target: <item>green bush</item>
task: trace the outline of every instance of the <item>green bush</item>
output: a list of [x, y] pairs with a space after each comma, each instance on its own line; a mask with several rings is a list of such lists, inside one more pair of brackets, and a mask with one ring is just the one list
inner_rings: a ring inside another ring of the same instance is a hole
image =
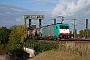
[[11, 30], [6, 28], [7, 27], [3, 27], [1, 28], [0, 29], [0, 44], [5, 44], [9, 41], [9, 37]]
[[20, 44], [13, 44], [15, 45], [8, 44], [7, 47], [6, 52], [11, 55], [15, 56], [23, 54], [22, 45]]
[[41, 52], [53, 49], [57, 49], [59, 47], [58, 44], [51, 42], [38, 42], [38, 41], [33, 39], [31, 40], [28, 39], [25, 43], [24, 46], [31, 48], [35, 48], [33, 49], [37, 51], [37, 52]]
[[24, 46], [32, 48], [34, 48], [38, 41], [34, 38], [32, 39], [26, 39], [25, 43], [24, 41]]
[[3, 47], [4, 49], [4, 44], [0, 44], [0, 51]]
[[18, 48], [11, 50], [12, 49], [8, 49], [8, 53], [14, 56], [22, 55], [23, 54], [23, 50], [19, 48]]

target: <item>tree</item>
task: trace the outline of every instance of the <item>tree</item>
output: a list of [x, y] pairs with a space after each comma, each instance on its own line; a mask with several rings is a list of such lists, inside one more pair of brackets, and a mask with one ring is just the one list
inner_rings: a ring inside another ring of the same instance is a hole
[[19, 25], [18, 27], [14, 27], [11, 32], [10, 34], [9, 41], [8, 45], [7, 52], [14, 55], [21, 54], [22, 54], [22, 45], [26, 38], [27, 32], [27, 28], [24, 26]]
[[90, 29], [88, 32], [88, 36], [90, 39]]
[[20, 42], [18, 43], [23, 43], [26, 38], [27, 34], [27, 28], [24, 26], [19, 25], [16, 29], [16, 27], [14, 28], [13, 29], [11, 32], [9, 39], [12, 41], [15, 41], [13, 40]]
[[8, 42], [9, 38], [10, 30], [5, 27], [1, 27], [3, 28], [0, 28], [0, 44], [4, 44]]
[[21, 41], [20, 41], [22, 44], [27, 37], [27, 30], [26, 26], [21, 26], [21, 25], [17, 27], [17, 32], [20, 36]]
[[[79, 37], [81, 37], [82, 38], [87, 36], [87, 29], [83, 29], [85, 30], [80, 30], [79, 33]], [[86, 38], [89, 38], [90, 36], [89, 32], [90, 34], [90, 30], [88, 28], [88, 37]]]
[[84, 31], [82, 30], [79, 31], [79, 36], [80, 38], [84, 37]]
[[14, 30], [12, 29], [19, 27], [15, 25], [15, 26], [10, 27], [10, 30]]

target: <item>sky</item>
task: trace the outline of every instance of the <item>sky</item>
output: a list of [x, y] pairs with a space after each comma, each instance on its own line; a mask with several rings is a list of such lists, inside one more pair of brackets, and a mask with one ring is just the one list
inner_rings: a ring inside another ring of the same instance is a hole
[[[74, 26], [74, 20], [72, 19], [77, 19], [75, 20], [76, 24], [76, 27], [74, 27], [78, 30], [82, 30], [85, 29], [86, 24], [85, 20], [86, 21], [87, 18], [89, 22], [87, 23], [90, 23], [89, 19], [90, 21], [90, 0], [0, 0], [0, 27], [4, 26], [9, 27], [16, 25], [24, 25], [24, 15], [44, 15], [45, 17], [43, 21], [42, 19], [42, 24], [43, 26], [49, 24], [53, 24], [53, 19], [55, 18], [57, 19], [57, 23], [61, 22], [61, 19], [63, 18], [57, 16], [63, 16], [64, 18], [63, 24], [64, 23], [66, 23], [70, 25], [70, 29], [73, 30]], [[38, 24], [39, 22], [35, 20], [32, 20], [32, 25], [35, 25], [36, 24], [38, 28]], [[89, 30], [90, 28], [90, 24], [88, 26]], [[28, 19], [27, 21], [27, 26], [28, 24]]]

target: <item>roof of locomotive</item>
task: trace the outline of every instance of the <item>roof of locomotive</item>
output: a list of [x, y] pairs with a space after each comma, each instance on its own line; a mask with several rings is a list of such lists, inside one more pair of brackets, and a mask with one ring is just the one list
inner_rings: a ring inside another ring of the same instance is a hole
[[54, 26], [57, 25], [68, 26], [69, 26], [69, 24], [57, 23], [58, 24], [47, 25], [42, 27], [45, 27]]
[[56, 25], [68, 26], [69, 26], [69, 24], [57, 23]]

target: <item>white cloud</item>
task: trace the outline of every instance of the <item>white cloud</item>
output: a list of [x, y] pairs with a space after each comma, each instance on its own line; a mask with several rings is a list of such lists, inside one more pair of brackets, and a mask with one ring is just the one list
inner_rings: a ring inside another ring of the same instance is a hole
[[[70, 23], [75, 23], [73, 22], [75, 21], [71, 20], [75, 18], [76, 20], [76, 24], [77, 26], [76, 27], [78, 30], [85, 29], [86, 24], [85, 20], [86, 22], [86, 19], [89, 19], [90, 20], [90, 16], [89, 18], [90, 14], [90, 0], [59, 0], [59, 3], [55, 5], [57, 6], [53, 9], [52, 14], [54, 17], [60, 16], [64, 16], [65, 18], [64, 17], [65, 20], [63, 21], [69, 24], [70, 24], [70, 28], [73, 29], [73, 25]], [[90, 24], [87, 26], [89, 26], [89, 30], [90, 28]], [[83, 23], [82, 25], [82, 21], [84, 21]], [[90, 21], [88, 22], [90, 23]], [[67, 20], [66, 21], [66, 19], [67, 19]]]
[[86, 8], [89, 4], [90, 6], [90, 0], [66, 0], [68, 1], [64, 0], [60, 0], [59, 4], [57, 4], [52, 13], [54, 15], [61, 15], [65, 16], [69, 15], [67, 16], [72, 15], [78, 11], [85, 9], [85, 6]]

